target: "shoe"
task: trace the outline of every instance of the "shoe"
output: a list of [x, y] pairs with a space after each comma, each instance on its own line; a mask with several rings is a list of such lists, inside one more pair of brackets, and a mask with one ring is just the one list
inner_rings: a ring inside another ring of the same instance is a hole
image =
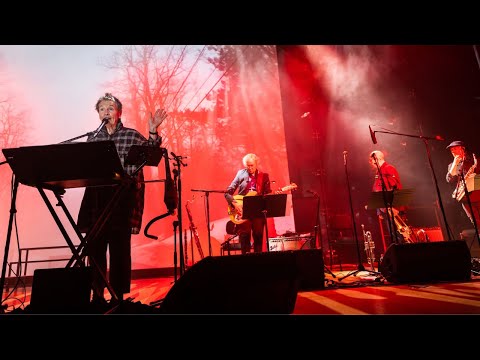
[[91, 302], [90, 304], [92, 313], [100, 313], [102, 314], [110, 308], [109, 303], [102, 297], [94, 297]]

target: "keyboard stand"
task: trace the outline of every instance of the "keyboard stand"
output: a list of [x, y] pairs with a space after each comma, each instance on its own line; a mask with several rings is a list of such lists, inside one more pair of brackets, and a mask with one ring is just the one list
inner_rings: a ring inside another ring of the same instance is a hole
[[[14, 174], [10, 213], [0, 284], [0, 289], [3, 293], [5, 282], [5, 276], [14, 218], [16, 211], [16, 200], [19, 183], [37, 188], [73, 255], [66, 267], [75, 266], [83, 267], [88, 243], [95, 240], [102, 230], [111, 213], [124, 191], [131, 183], [131, 177], [125, 175], [113, 141], [99, 141], [95, 142], [87, 142], [13, 148], [2, 150]], [[118, 186], [117, 190], [87, 236], [83, 237], [74, 220], [62, 199], [65, 189], [86, 186]], [[80, 241], [77, 249], [74, 244], [44, 190], [52, 191], [75, 233]], [[104, 274], [93, 260], [92, 265], [98, 269], [113, 299], [118, 300], [118, 296], [113, 290]]]

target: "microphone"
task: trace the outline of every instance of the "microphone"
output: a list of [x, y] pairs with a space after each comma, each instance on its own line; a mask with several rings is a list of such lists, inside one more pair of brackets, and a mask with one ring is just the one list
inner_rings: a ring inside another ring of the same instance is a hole
[[108, 123], [110, 119], [109, 117], [105, 117], [102, 121], [102, 122], [98, 128], [94, 131], [93, 138], [95, 138], [104, 126]]
[[375, 137], [375, 133], [376, 132], [372, 131], [370, 124], [369, 127], [369, 129], [371, 137], [373, 144], [377, 144], [376, 135]]
[[344, 166], [345, 164], [346, 166], [347, 158], [348, 151], [344, 150], [346, 151], [343, 151], [344, 161]]
[[375, 159], [376, 157], [376, 156], [375, 152], [372, 152], [372, 154], [370, 156]]

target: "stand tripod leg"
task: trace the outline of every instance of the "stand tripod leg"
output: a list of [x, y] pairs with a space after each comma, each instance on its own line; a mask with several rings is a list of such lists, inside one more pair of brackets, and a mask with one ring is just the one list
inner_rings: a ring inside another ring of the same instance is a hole
[[[16, 211], [16, 198], [19, 182], [15, 179], [13, 183], [12, 196], [11, 201], [10, 214], [8, 228], [6, 241], [5, 246], [4, 257], [1, 276], [0, 285], [1, 296], [0, 297], [0, 303], [3, 303], [3, 294], [5, 282], [5, 277], [6, 267], [8, 260], [9, 249], [12, 229], [13, 221]], [[3, 307], [0, 307], [0, 313], [3, 311]]]
[[334, 278], [336, 278], [336, 276], [325, 264], [324, 267], [324, 271], [328, 273]]

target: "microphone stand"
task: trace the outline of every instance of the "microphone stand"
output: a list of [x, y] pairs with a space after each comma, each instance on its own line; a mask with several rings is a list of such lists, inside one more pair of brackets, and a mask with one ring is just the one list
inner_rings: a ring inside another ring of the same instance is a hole
[[380, 273], [372, 271], [366, 270], [361, 261], [360, 248], [359, 242], [357, 234], [355, 219], [352, 200], [351, 192], [348, 173], [347, 166], [347, 157], [348, 151], [343, 151], [344, 159], [344, 163], [346, 178], [348, 189], [350, 206], [352, 222], [354, 236], [356, 243], [357, 254], [358, 264], [357, 269], [349, 273], [343, 277], [339, 278], [339, 282], [346, 278], [352, 275], [356, 275], [359, 272], [363, 271], [367, 271], [376, 275], [379, 275]]
[[450, 242], [452, 239], [451, 233], [450, 233], [445, 211], [442, 201], [438, 184], [437, 178], [433, 167], [433, 163], [432, 163], [430, 150], [428, 144], [428, 140], [445, 141], [442, 137], [438, 136], [434, 137], [427, 137], [420, 135], [416, 135], [400, 133], [392, 131], [373, 131], [374, 135], [376, 132], [381, 133], [397, 135], [415, 138], [420, 139], [424, 142], [430, 167], [435, 184], [438, 202], [441, 209], [442, 214], [446, 231]]
[[106, 119], [103, 119], [101, 124], [100, 125], [95, 131], [91, 131], [79, 136], [63, 141], [58, 144], [61, 144], [68, 143], [81, 138], [91, 136], [89, 135], [93, 135], [93, 137], [96, 137], [103, 127], [108, 123], [109, 119], [108, 118], [104, 118]]
[[[311, 192], [317, 199], [316, 220], [315, 226], [314, 229], [314, 238], [315, 244], [319, 243], [318, 244], [320, 249], [322, 249], [322, 255], [323, 253], [323, 240], [321, 232], [320, 217], [320, 198], [319, 194], [313, 191]], [[336, 276], [324, 263], [324, 271], [325, 271], [330, 274], [334, 278], [336, 278]], [[331, 257], [331, 248], [330, 250], [330, 259]], [[318, 242], [317, 241], [318, 238]]]
[[211, 190], [195, 189], [191, 189], [192, 192], [204, 192], [205, 194], [206, 202], [207, 222], [208, 243], [209, 249], [209, 256], [213, 255], [212, 254], [211, 240], [210, 227], [210, 221], [209, 200], [209, 194], [212, 193], [220, 193], [224, 194], [227, 190]]
[[178, 198], [177, 209], [177, 213], [179, 233], [179, 246], [180, 268], [179, 266], [180, 272], [180, 276], [184, 275], [185, 269], [185, 265], [183, 252], [182, 235], [183, 231], [182, 226], [182, 208], [181, 195], [182, 191], [181, 170], [182, 166], [186, 167], [188, 164], [183, 163], [182, 159], [186, 157], [175, 155], [172, 151], [171, 154], [173, 158], [172, 160], [175, 160], [174, 167], [177, 168], [173, 170], [174, 176], [174, 181], [177, 185]]

